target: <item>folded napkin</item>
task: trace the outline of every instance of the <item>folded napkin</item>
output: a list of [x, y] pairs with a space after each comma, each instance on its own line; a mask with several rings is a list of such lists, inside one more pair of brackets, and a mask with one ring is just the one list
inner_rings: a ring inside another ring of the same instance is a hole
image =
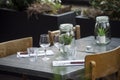
[[[46, 55], [53, 55], [55, 53], [51, 50], [47, 50], [46, 52]], [[45, 52], [43, 51], [39, 51], [38, 54], [38, 56], [42, 56], [45, 55]]]
[[52, 64], [54, 66], [64, 66], [77, 65], [84, 65], [84, 60], [67, 60], [63, 61], [53, 61]]
[[[29, 57], [29, 55], [27, 52], [17, 52], [17, 57]], [[46, 53], [46, 55], [53, 55], [55, 53], [51, 50], [47, 50]], [[45, 55], [45, 52], [43, 51], [38, 51], [37, 56], [41, 56]], [[37, 54], [31, 54], [30, 56], [35, 56]]]
[[17, 52], [17, 57], [29, 57], [28, 53], [26, 52], [24, 52], [20, 51], [22, 52]]

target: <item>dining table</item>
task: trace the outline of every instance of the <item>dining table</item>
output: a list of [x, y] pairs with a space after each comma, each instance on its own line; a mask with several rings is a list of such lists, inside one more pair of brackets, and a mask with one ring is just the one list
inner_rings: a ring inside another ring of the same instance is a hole
[[[30, 76], [39, 77], [47, 78], [49, 80], [66, 80], [70, 79], [77, 80], [83, 80], [84, 78], [84, 72], [85, 68], [84, 64], [82, 65], [75, 65], [59, 66], [55, 66], [53, 65], [53, 61], [59, 61], [62, 59], [59, 60], [58, 57], [62, 55], [61, 54], [59, 50], [54, 46], [50, 46], [50, 47], [46, 49], [49, 50], [53, 51], [53, 53], [55, 54], [46, 56], [50, 58], [50, 59], [46, 61], [43, 61], [42, 58], [44, 56], [38, 56], [36, 61], [32, 62], [29, 59], [29, 57], [17, 57], [17, 54], [14, 54], [6, 57], [0, 58], [0, 71], [5, 71], [15, 73], [22, 74]], [[119, 46], [120, 46], [120, 38], [118, 38], [112, 37], [110, 43], [105, 45], [99, 45], [95, 43], [95, 41], [94, 36], [89, 36], [87, 37], [86, 37], [75, 40], [75, 52], [73, 60], [84, 60], [84, 59], [86, 55], [90, 55], [99, 54], [99, 53], [113, 49]], [[68, 58], [63, 58], [63, 60], [61, 61], [71, 60]]]

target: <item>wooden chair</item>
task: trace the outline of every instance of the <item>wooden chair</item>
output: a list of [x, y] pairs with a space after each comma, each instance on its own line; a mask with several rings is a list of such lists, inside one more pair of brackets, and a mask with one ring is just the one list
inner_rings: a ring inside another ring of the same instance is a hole
[[[101, 78], [100, 80], [102, 79], [103, 80], [120, 80], [120, 46], [112, 50], [105, 52], [97, 54], [89, 55], [88, 54], [85, 58], [85, 75], [86, 79], [84, 80], [95, 80]], [[111, 75], [115, 74], [114, 75], [114, 76]]]
[[19, 51], [26, 51], [28, 47], [32, 47], [33, 45], [32, 41], [33, 43], [32, 37], [28, 37], [24, 38], [13, 40], [8, 41], [0, 43], [0, 57], [4, 57], [9, 55], [17, 53]]
[[[27, 38], [22, 38], [14, 40], [12, 40], [0, 43], [0, 58], [3, 57], [4, 57], [17, 53], [19, 51], [26, 51], [28, 47], [32, 47], [33, 45], [33, 41], [32, 37], [25, 37]], [[4, 80], [28, 80], [27, 76], [23, 74], [22, 74], [21, 78], [20, 76], [18, 77], [14, 76], [16, 75], [13, 75], [9, 74], [11, 75], [4, 74], [0, 74], [1, 79]]]
[[[50, 40], [50, 44], [53, 45], [54, 43], [54, 39], [53, 39], [55, 35], [55, 34], [59, 34], [60, 32], [60, 30], [57, 30], [51, 31], [49, 29], [48, 33]], [[75, 37], [76, 39], [80, 39], [80, 25], [77, 25], [73, 27], [73, 29], [75, 33]]]

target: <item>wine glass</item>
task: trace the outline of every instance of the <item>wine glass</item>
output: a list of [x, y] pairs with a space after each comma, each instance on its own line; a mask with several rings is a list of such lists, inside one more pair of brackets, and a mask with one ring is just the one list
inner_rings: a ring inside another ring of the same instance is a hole
[[59, 34], [55, 34], [54, 37], [54, 45], [58, 50], [60, 47], [59, 38]]
[[[54, 42], [54, 46], [61, 52], [59, 53], [63, 52], [63, 49], [64, 45], [63, 40], [59, 39], [61, 38], [60, 34], [55, 34], [53, 38]], [[60, 60], [64, 58], [61, 56], [59, 56], [55, 59]]]
[[42, 34], [40, 35], [40, 39], [39, 43], [42, 48], [44, 48], [45, 55], [42, 59], [45, 61], [49, 60], [49, 59], [46, 55], [47, 49], [46, 48], [50, 46], [49, 39], [49, 38], [48, 34]]
[[54, 46], [58, 48], [60, 52], [60, 49], [64, 44], [62, 40], [59, 39], [61, 38], [60, 34], [55, 34], [54, 37]]

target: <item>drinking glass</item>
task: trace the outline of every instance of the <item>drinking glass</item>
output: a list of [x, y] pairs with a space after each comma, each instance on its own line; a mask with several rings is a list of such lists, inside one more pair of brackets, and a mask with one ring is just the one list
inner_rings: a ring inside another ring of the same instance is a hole
[[58, 49], [61, 54], [61, 55], [56, 58], [58, 60], [62, 60], [63, 58], [63, 56], [61, 56], [63, 52], [64, 48], [64, 43], [62, 39], [61, 41], [61, 37], [60, 34], [55, 34], [53, 38], [54, 42], [54, 46]]
[[48, 34], [41, 34], [40, 37], [39, 45], [43, 48], [44, 48], [45, 55], [44, 56], [42, 59], [45, 61], [49, 60], [50, 59], [46, 56], [47, 48], [48, 47], [50, 46], [49, 38]]
[[34, 47], [31, 47], [27, 48], [27, 53], [28, 51], [30, 61], [33, 62], [37, 60], [37, 54], [38, 48]]
[[60, 45], [59, 38], [59, 34], [56, 34], [54, 37], [54, 46], [59, 49], [60, 49]]
[[54, 37], [54, 46], [58, 48], [59, 50], [60, 51], [64, 45], [64, 44], [63, 40], [60, 40], [61, 37], [60, 34], [56, 34]]

